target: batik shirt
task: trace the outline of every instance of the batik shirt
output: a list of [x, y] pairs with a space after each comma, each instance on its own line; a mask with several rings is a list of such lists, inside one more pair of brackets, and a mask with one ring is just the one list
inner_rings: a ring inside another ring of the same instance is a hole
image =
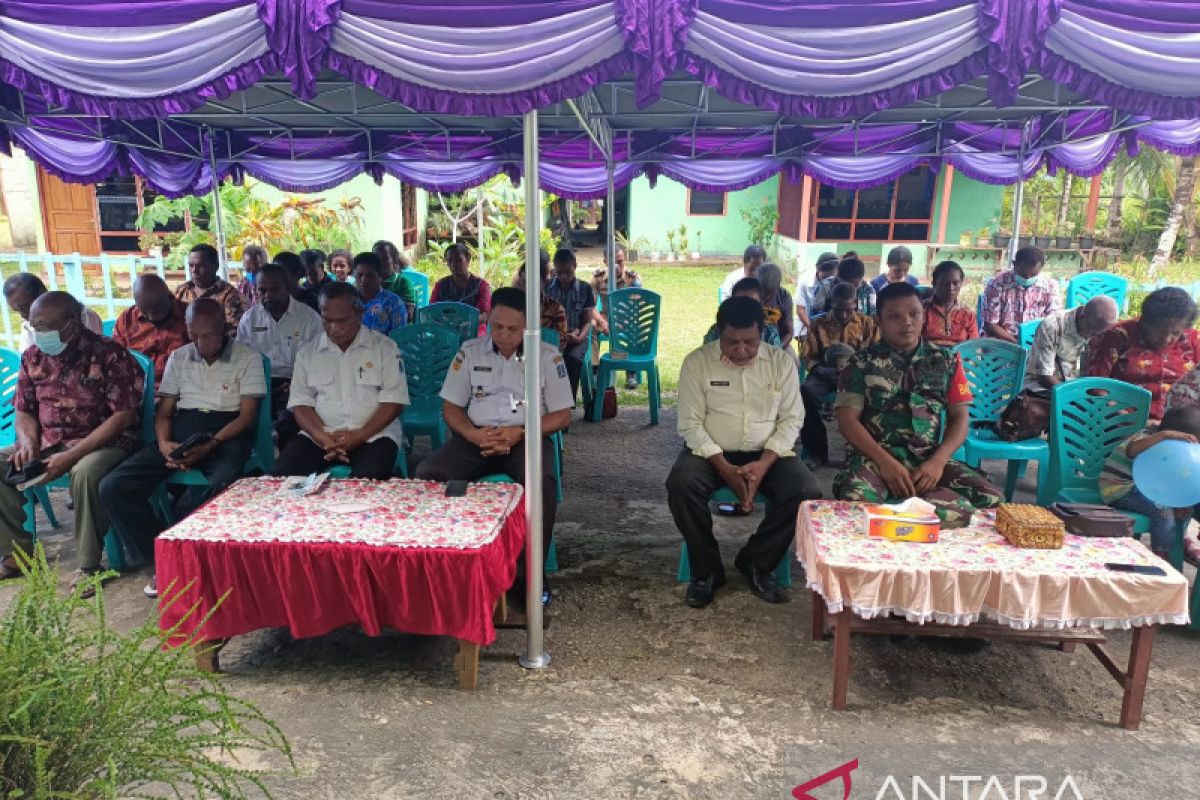
[[[811, 304], [809, 306], [810, 315], [826, 313], [830, 311], [833, 289], [839, 281], [836, 275], [821, 280], [816, 286]], [[868, 316], [874, 316], [876, 307], [876, 291], [868, 282], [864, 281], [857, 288], [856, 296], [859, 312]]]
[[1143, 387], [1152, 393], [1150, 419], [1160, 420], [1165, 410], [1166, 396], [1172, 385], [1189, 373], [1200, 361], [1200, 332], [1189, 328], [1176, 340], [1161, 350], [1151, 350], [1143, 345], [1140, 333], [1140, 321], [1135, 319], [1119, 323], [1089, 342], [1083, 374], [1090, 377], [1109, 377]]
[[860, 422], [891, 456], [909, 467], [927, 460], [941, 443], [944, 413], [952, 405], [971, 402], [973, 398], [960, 361], [952, 351], [923, 340], [910, 355], [901, 355], [881, 341], [853, 355], [840, 377], [836, 407], [861, 410]]
[[[14, 402], [16, 411], [36, 416], [39, 423], [43, 449], [58, 446], [71, 447], [91, 434], [112, 416], [120, 412], [141, 409], [144, 378], [144, 371], [127, 350], [112, 340], [84, 330], [73, 347], [56, 356], [49, 356], [36, 346], [29, 348], [22, 356]], [[121, 433], [111, 445], [131, 452], [140, 445], [137, 424]]]
[[590, 285], [578, 279], [573, 280], [569, 287], [564, 288], [556, 278], [545, 286], [545, 294], [563, 306], [566, 314], [568, 331], [577, 331], [583, 328], [590, 320], [590, 312], [595, 306], [595, 299]]
[[984, 320], [986, 324], [998, 324], [1015, 337], [1019, 335], [1020, 325], [1025, 322], [1042, 319], [1062, 309], [1062, 295], [1058, 281], [1044, 274], [1039, 274], [1033, 286], [1026, 288], [1017, 285], [1015, 271], [1011, 269], [989, 280], [984, 295]]
[[222, 305], [225, 311], [227, 328], [231, 335], [236, 331], [237, 325], [243, 313], [253, 302], [247, 303], [242, 294], [234, 287], [223, 279], [217, 278], [216, 282], [206, 290], [199, 287], [191, 280], [178, 287], [175, 293], [176, 297], [187, 306], [198, 299], [205, 298], [214, 299]]
[[970, 308], [957, 303], [947, 311], [931, 299], [925, 302], [925, 321], [923, 336], [934, 344], [948, 347], [978, 337], [978, 325], [976, 315]]
[[407, 306], [400, 297], [387, 290], [382, 290], [371, 300], [364, 300], [364, 306], [363, 325], [369, 329], [387, 335], [393, 330], [404, 326], [407, 322]]
[[814, 320], [808, 335], [804, 341], [802, 357], [809, 361], [820, 360], [828, 348], [835, 344], [846, 344], [856, 351], [862, 350], [879, 340], [878, 328], [874, 318], [855, 312], [847, 323], [842, 324], [829, 314]]

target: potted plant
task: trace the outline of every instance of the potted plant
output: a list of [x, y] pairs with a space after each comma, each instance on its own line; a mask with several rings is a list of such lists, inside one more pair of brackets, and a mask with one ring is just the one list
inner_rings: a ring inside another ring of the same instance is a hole
[[959, 243], [960, 247], [970, 247], [973, 242], [973, 231], [969, 229], [965, 229], [960, 234]]
[[1053, 236], [1048, 233], [1043, 235], [1039, 226], [1034, 229], [1032, 242], [1034, 246], [1043, 249], [1051, 248], [1053, 244]]
[[992, 236], [992, 246], [1000, 249], [1007, 248], [1011, 240], [1011, 231], [1001, 228]]
[[627, 257], [630, 262], [638, 261], [640, 256], [651, 252], [652, 247], [648, 239], [644, 236], [640, 236], [632, 242], [631, 247], [627, 253]]
[[988, 227], [983, 227], [977, 232], [974, 244], [978, 248], [989, 247], [991, 244], [992, 236], [991, 231]]
[[1083, 229], [1079, 235], [1078, 240], [1079, 249], [1092, 249], [1096, 246], [1095, 229]]
[[689, 242], [687, 234], [687, 228], [685, 224], [681, 224], [678, 230], [679, 253], [679, 260], [686, 260], [689, 252]]
[[1054, 241], [1054, 247], [1057, 249], [1070, 249], [1072, 245], [1071, 225], [1065, 222], [1056, 229]]
[[691, 252], [692, 260], [699, 260], [701, 256], [701, 240], [702, 232], [699, 230], [696, 231], [696, 250]]
[[676, 250], [675, 245], [676, 231], [672, 229], [666, 232], [666, 236], [668, 241], [668, 248], [666, 254], [666, 261], [674, 261]]

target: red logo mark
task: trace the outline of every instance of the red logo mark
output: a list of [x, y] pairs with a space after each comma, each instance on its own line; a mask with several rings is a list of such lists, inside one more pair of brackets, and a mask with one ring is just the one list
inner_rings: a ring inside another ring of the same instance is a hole
[[792, 795], [795, 800], [818, 800], [807, 792], [833, 781], [837, 776], [842, 779], [843, 796], [842, 800], [849, 800], [852, 784], [851, 772], [857, 768], [859, 764], [858, 759], [853, 759], [845, 764], [795, 787], [792, 791]]

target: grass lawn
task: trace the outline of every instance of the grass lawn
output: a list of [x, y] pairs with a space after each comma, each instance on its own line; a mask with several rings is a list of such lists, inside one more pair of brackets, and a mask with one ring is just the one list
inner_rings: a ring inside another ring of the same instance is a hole
[[[717, 307], [717, 290], [724, 278], [737, 264], [731, 263], [719, 266], [661, 266], [635, 265], [645, 287], [662, 295], [662, 319], [660, 325], [658, 359], [664, 406], [674, 407], [681, 363], [686, 355], [701, 344], [705, 333], [714, 321]], [[618, 403], [626, 405], [647, 405], [648, 399], [645, 381], [635, 392], [625, 392], [623, 374], [618, 374]]]

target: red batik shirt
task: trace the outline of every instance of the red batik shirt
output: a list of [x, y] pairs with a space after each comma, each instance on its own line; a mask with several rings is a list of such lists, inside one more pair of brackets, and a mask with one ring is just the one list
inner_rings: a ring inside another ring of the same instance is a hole
[[[128, 351], [108, 338], [84, 329], [74, 347], [53, 358], [35, 346], [28, 348], [22, 356], [14, 402], [16, 411], [36, 416], [40, 425], [42, 447], [72, 446], [85, 438], [117, 412], [141, 409], [144, 372]], [[136, 423], [122, 433], [111, 445], [132, 452], [140, 444]]]
[[148, 320], [136, 306], [132, 306], [119, 316], [113, 330], [112, 339], [126, 349], [137, 350], [151, 359], [154, 365], [156, 383], [161, 379], [170, 353], [189, 343], [185, 319], [187, 305], [175, 298], [170, 318], [160, 325], [156, 325]]
[[929, 299], [925, 304], [925, 321], [923, 336], [928, 340], [941, 346], [950, 347], [978, 336], [978, 328], [976, 314], [965, 306], [957, 303], [947, 311]]
[[1135, 319], [1120, 323], [1088, 342], [1083, 375], [1091, 377], [1109, 377], [1143, 387], [1152, 393], [1150, 417], [1155, 420], [1161, 419], [1164, 412], [1166, 395], [1172, 385], [1190, 372], [1200, 360], [1200, 332], [1189, 328], [1179, 338], [1162, 350], [1150, 350], [1143, 345], [1139, 329], [1140, 321]]

